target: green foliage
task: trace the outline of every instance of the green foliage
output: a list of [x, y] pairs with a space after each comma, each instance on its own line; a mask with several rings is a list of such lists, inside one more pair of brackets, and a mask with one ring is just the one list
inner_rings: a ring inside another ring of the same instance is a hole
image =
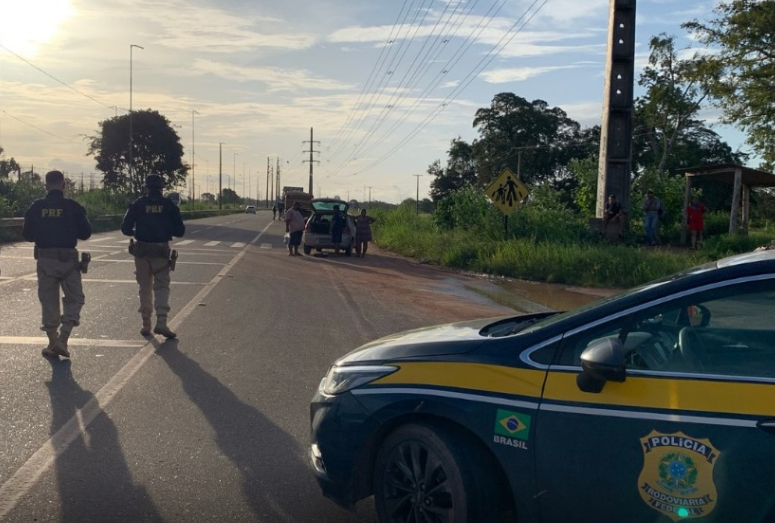
[[574, 202], [581, 215], [585, 217], [591, 217], [596, 215], [598, 179], [598, 158], [594, 157], [589, 157], [582, 159], [573, 159], [569, 164], [569, 170], [575, 177], [578, 183], [572, 193]]
[[701, 43], [715, 48], [717, 52], [708, 54], [698, 74], [709, 80], [711, 94], [724, 112], [723, 121], [737, 126], [747, 134], [747, 141], [765, 161], [761, 169], [772, 170], [775, 166], [775, 114], [772, 110], [773, 99], [772, 88], [775, 77], [775, 54], [772, 49], [775, 38], [775, 0], [732, 0], [719, 3], [714, 10], [715, 18], [706, 23], [693, 21], [682, 26], [695, 33]]
[[457, 228], [481, 231], [492, 211], [493, 207], [482, 190], [474, 187], [469, 186], [452, 193], [437, 203], [436, 210], [433, 216], [435, 224], [440, 228], [445, 229]]
[[100, 122], [99, 134], [90, 138], [88, 154], [95, 157], [97, 169], [104, 173], [103, 186], [115, 192], [127, 192], [137, 196], [142, 192], [145, 176], [149, 174], [158, 174], [162, 176], [167, 186], [171, 187], [184, 184], [189, 167], [182, 162], [183, 148], [179, 137], [167, 118], [155, 110], [132, 111], [132, 170], [129, 163], [129, 115], [121, 115]]
[[660, 221], [660, 227], [669, 227], [681, 223], [684, 210], [685, 180], [681, 177], [675, 176], [652, 168], [647, 170], [638, 178], [634, 181], [631, 199], [632, 207], [630, 214], [631, 223], [637, 223], [639, 218], [642, 226], [643, 220], [642, 204], [648, 190], [653, 190], [657, 198], [661, 200], [665, 210], [665, 215]]

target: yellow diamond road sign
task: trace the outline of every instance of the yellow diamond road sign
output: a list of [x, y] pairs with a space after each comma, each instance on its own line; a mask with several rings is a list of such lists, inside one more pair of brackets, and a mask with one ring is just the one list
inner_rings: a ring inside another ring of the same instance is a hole
[[517, 207], [521, 203], [526, 199], [529, 193], [527, 188], [510, 169], [506, 168], [501, 173], [486, 189], [487, 195], [500, 210], [505, 214], [511, 214]]

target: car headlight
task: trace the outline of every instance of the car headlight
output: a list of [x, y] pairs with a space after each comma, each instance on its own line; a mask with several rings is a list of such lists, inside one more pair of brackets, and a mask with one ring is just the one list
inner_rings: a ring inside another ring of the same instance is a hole
[[340, 366], [334, 365], [329, 370], [327, 374], [320, 383], [319, 390], [322, 394], [329, 395], [334, 395], [341, 394], [361, 385], [365, 384], [388, 375], [398, 370], [398, 366], [380, 365], [348, 366]]

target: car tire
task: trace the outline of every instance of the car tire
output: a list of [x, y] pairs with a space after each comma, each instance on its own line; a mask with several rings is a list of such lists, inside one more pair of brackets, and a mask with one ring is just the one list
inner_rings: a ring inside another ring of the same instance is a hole
[[480, 466], [491, 462], [476, 443], [443, 427], [433, 427], [423, 424], [413, 424], [400, 427], [386, 438], [379, 450], [375, 464], [373, 483], [376, 510], [382, 523], [405, 523], [418, 521], [449, 522], [483, 522], [498, 521], [499, 513], [497, 488], [494, 483], [492, 471], [489, 467], [481, 471]]
[[303, 249], [304, 254], [309, 255], [311, 254], [312, 248], [309, 246], [304, 244]]

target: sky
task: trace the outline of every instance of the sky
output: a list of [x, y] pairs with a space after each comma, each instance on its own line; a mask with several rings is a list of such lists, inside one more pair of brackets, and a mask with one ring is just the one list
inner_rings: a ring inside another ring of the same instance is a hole
[[[97, 184], [100, 178], [93, 157], [87, 155], [87, 137], [96, 135], [101, 121], [133, 110], [154, 109], [167, 117], [182, 140], [185, 162], [194, 167], [184, 194], [217, 193], [218, 176], [241, 196], [264, 199], [267, 192], [267, 161], [280, 169], [280, 186], [308, 187], [312, 162], [314, 196], [397, 203], [407, 198], [427, 197], [431, 180], [426, 171], [436, 158], [445, 163], [450, 140], [459, 137], [471, 142], [477, 135], [472, 123], [477, 108], [488, 107], [494, 95], [510, 91], [530, 101], [540, 99], [561, 108], [584, 127], [601, 124], [609, 0], [99, 0], [27, 0], [0, 2], [0, 146], [27, 170], [33, 165], [37, 173], [59, 168], [78, 183]], [[648, 59], [648, 39], [662, 32], [675, 36], [678, 50], [698, 46], [680, 26], [683, 21], [710, 19], [716, 0], [637, 0], [636, 78]], [[714, 127], [734, 149], [746, 150], [743, 135], [731, 128]]]

